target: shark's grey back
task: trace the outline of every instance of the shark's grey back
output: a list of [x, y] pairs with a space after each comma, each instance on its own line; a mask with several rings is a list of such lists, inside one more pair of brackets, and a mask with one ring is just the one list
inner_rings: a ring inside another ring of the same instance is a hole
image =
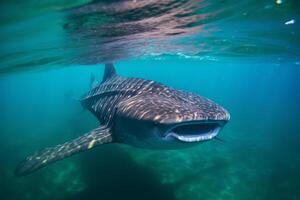
[[[114, 69], [113, 65], [106, 65], [102, 83], [91, 89], [85, 97], [81, 101], [82, 105], [96, 116], [102, 125], [107, 125], [111, 126], [114, 121], [114, 117], [118, 107], [127, 117], [137, 118], [146, 120], [151, 119], [155, 119], [159, 122], [166, 122], [170, 119], [174, 119], [171, 115], [177, 116], [179, 122], [187, 119], [206, 118], [210, 119], [217, 118], [216, 112], [222, 112], [222, 108], [207, 98], [196, 95], [192, 93], [174, 89], [157, 82], [138, 78], [128, 78], [116, 75]], [[179, 115], [183, 112], [182, 116]]]
[[158, 87], [162, 87], [153, 81], [136, 78], [128, 78], [115, 75], [110, 78], [106, 80], [89, 91], [87, 95], [81, 100], [82, 105], [91, 112], [97, 117], [101, 124], [105, 124], [106, 125], [111, 123], [113, 118], [116, 111], [117, 106], [119, 102], [130, 98], [136, 95], [141, 95], [147, 92], [149, 88]]

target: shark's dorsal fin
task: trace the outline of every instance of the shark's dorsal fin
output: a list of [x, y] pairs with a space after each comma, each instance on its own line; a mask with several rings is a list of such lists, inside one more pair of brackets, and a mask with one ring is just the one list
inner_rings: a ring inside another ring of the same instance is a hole
[[109, 79], [113, 77], [114, 76], [116, 76], [116, 71], [114, 65], [112, 63], [108, 63], [106, 64], [105, 65], [105, 69], [103, 77], [102, 82], [104, 82]]
[[92, 73], [90, 75], [90, 89], [92, 89], [97, 86], [98, 82], [96, 79], [95, 75]]

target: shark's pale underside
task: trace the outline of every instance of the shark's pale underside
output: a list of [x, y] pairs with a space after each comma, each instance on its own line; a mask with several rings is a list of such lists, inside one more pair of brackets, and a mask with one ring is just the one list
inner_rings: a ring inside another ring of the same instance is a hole
[[106, 64], [103, 79], [101, 83], [93, 87], [81, 101], [82, 105], [96, 116], [101, 125], [80, 137], [62, 144], [39, 151], [33, 155], [28, 157], [22, 162], [18, 166], [15, 171], [16, 176], [21, 176], [26, 175], [49, 164], [83, 151], [88, 150], [100, 145], [110, 143], [124, 143], [143, 148], [150, 148], [171, 149], [191, 146], [200, 142], [209, 140], [214, 138], [230, 118], [229, 113], [223, 108], [207, 98], [188, 92], [177, 90], [154, 81], [135, 78], [128, 78], [116, 75], [115, 67], [111, 64]]

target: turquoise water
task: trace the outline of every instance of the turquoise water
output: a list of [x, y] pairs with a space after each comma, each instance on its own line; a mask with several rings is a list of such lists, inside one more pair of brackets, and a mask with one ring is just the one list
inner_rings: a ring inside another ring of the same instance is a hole
[[[140, 199], [187, 200], [210, 199], [300, 199], [300, 157], [299, 152], [300, 136], [300, 65], [299, 8], [297, 1], [278, 1], [200, 1], [166, 1], [163, 5], [153, 1], [142, 1], [130, 12], [132, 5], [119, 8], [119, 1], [113, 1], [115, 9], [108, 9], [111, 3], [100, 1], [92, 3], [85, 1], [63, 2], [45, 1], [41, 3], [30, 1], [26, 3], [8, 2], [1, 3], [1, 19], [0, 105], [0, 199]], [[149, 150], [136, 148], [121, 144], [105, 145], [56, 163], [21, 179], [14, 176], [13, 171], [20, 160], [38, 149], [64, 142], [97, 127], [98, 121], [87, 111], [83, 111], [78, 99], [89, 90], [91, 72], [100, 81], [103, 74], [103, 62], [114, 62], [120, 75], [155, 80], [176, 88], [191, 91], [209, 98], [224, 106], [231, 113], [231, 120], [220, 133], [220, 137], [224, 142], [213, 140], [188, 149], [170, 150]], [[99, 3], [98, 11], [85, 13], [85, 4], [94, 5]], [[116, 26], [122, 26], [123, 32], [112, 32]], [[90, 32], [97, 27], [96, 33]], [[182, 16], [188, 16], [183, 21]], [[157, 20], [163, 24], [156, 24]]]

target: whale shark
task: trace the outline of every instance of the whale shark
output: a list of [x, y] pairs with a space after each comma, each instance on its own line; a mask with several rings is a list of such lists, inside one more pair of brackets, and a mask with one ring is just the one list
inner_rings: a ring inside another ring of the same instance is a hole
[[93, 114], [99, 120], [100, 126], [79, 137], [56, 146], [43, 149], [30, 156], [26, 157], [15, 169], [15, 176], [24, 176], [57, 161], [104, 144], [117, 143], [123, 143], [140, 148], [159, 149], [173, 149], [189, 147], [215, 138], [230, 118], [229, 112], [218, 104], [209, 99], [190, 92], [175, 89], [155, 81], [138, 78], [129, 78], [117, 75], [114, 65], [111, 63], [106, 64], [102, 82], [93, 86], [90, 90], [80, 101], [82, 106]]

